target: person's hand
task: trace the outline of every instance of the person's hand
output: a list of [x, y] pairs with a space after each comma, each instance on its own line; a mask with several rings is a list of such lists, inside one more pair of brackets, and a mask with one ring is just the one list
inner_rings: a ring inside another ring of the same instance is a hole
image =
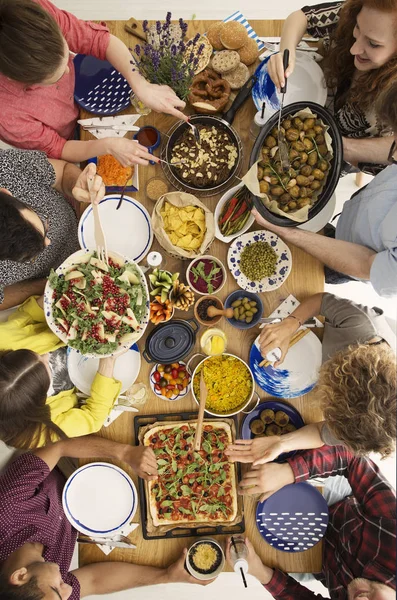
[[167, 583], [188, 583], [200, 585], [207, 585], [215, 581], [213, 579], [206, 581], [201, 581], [191, 576], [185, 567], [186, 556], [187, 554], [187, 549], [185, 548], [180, 558], [175, 562], [168, 567], [166, 571], [166, 579]]
[[186, 103], [180, 99], [170, 87], [166, 85], [151, 84], [145, 80], [142, 80], [134, 86], [134, 90], [139, 99], [149, 108], [157, 112], [169, 114], [180, 119], [187, 121], [188, 117], [181, 110], [185, 108]]
[[146, 147], [143, 146], [136, 141], [130, 140], [126, 138], [107, 138], [107, 149], [110, 154], [119, 161], [122, 166], [127, 167], [133, 165], [134, 163], [147, 166], [150, 161], [159, 162], [159, 158], [149, 153]]
[[[253, 576], [260, 581], [260, 583], [264, 585], [269, 583], [271, 581], [273, 574], [273, 569], [264, 565], [262, 561], [256, 552], [252, 544], [248, 538], [245, 538], [245, 543], [247, 547], [248, 551], [248, 555], [246, 559], [248, 564], [248, 570], [249, 574]], [[228, 538], [226, 548], [226, 558], [230, 566], [233, 568], [233, 562], [231, 559], [231, 554], [230, 550], [232, 543], [230, 538]]]
[[279, 323], [269, 324], [265, 325], [260, 334], [260, 347], [261, 355], [265, 358], [268, 353], [276, 348], [280, 348], [281, 352], [281, 358], [273, 364], [275, 368], [282, 364], [288, 351], [290, 340], [299, 327], [297, 319], [287, 318]]
[[286, 485], [290, 484], [295, 482], [294, 474], [291, 467], [288, 463], [279, 464], [275, 463], [270, 463], [253, 467], [250, 471], [245, 474], [239, 485], [239, 493], [242, 495], [252, 495], [261, 494], [260, 501], [264, 501], [274, 493]]
[[289, 77], [292, 73], [294, 71], [296, 59], [296, 54], [295, 50], [290, 49], [289, 62], [287, 69], [284, 74], [283, 59], [283, 52], [281, 51], [277, 53], [272, 55], [269, 59], [267, 63], [267, 70], [278, 91], [285, 85], [285, 79]]
[[253, 466], [273, 461], [276, 458], [283, 452], [282, 441], [281, 436], [274, 436], [262, 437], [251, 440], [237, 440], [226, 448], [225, 453], [231, 462], [249, 463], [253, 463]]
[[157, 464], [154, 452], [152, 448], [141, 445], [137, 446], [128, 446], [126, 449], [125, 455], [123, 460], [128, 463], [139, 476], [144, 479], [149, 481], [157, 479]]
[[275, 231], [281, 228], [279, 228], [268, 221], [262, 217], [255, 207], [251, 211], [252, 214], [255, 218], [256, 222], [264, 228], [271, 231]]
[[100, 176], [96, 174], [96, 165], [93, 163], [89, 163], [77, 179], [72, 191], [73, 198], [79, 202], [90, 203], [91, 201], [91, 196], [88, 187], [88, 179], [93, 180], [91, 190], [93, 202], [94, 204], [98, 204], [105, 196], [105, 186]]

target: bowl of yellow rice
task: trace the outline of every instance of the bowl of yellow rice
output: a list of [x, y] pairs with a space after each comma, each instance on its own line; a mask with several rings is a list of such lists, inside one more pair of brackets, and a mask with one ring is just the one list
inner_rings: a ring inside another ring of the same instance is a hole
[[253, 397], [254, 391], [254, 380], [252, 372], [248, 366], [243, 360], [232, 354], [225, 353], [215, 356], [210, 356], [201, 361], [193, 372], [192, 381], [192, 393], [195, 401], [200, 404], [200, 380], [202, 370], [207, 390], [207, 397], [205, 411], [213, 416], [226, 417], [235, 415], [244, 410], [250, 403]]

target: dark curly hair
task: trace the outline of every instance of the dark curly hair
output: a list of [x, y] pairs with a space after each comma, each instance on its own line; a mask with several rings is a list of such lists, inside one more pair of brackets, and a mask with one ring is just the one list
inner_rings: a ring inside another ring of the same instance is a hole
[[34, 258], [45, 248], [45, 238], [20, 212], [25, 209], [31, 210], [27, 205], [7, 193], [0, 191], [0, 260], [10, 260], [18, 262], [25, 262]]

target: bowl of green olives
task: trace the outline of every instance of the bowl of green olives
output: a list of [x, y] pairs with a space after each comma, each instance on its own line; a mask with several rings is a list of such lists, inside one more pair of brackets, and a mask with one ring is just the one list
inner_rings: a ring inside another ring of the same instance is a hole
[[[339, 179], [343, 161], [342, 138], [335, 120], [329, 111], [320, 105], [312, 102], [297, 102], [284, 107], [281, 117], [281, 127], [288, 148], [289, 168], [286, 172], [282, 169], [278, 147], [278, 112], [271, 117], [261, 131], [254, 145], [250, 158], [250, 167], [258, 161], [258, 178], [260, 192], [265, 193], [269, 199], [276, 202], [279, 209], [284, 215], [274, 213], [266, 207], [261, 198], [253, 197], [254, 204], [260, 214], [271, 223], [281, 226], [297, 226], [296, 222], [287, 216], [304, 207], [309, 206], [307, 223], [321, 211], [331, 198]], [[302, 118], [294, 115], [308, 108], [314, 114]], [[326, 144], [326, 132], [332, 139], [332, 154]]]
[[258, 294], [242, 290], [238, 290], [231, 293], [226, 299], [224, 306], [226, 308], [233, 308], [233, 318], [227, 319], [232, 326], [238, 329], [248, 329], [256, 326], [262, 317], [263, 313], [263, 304], [259, 295]]

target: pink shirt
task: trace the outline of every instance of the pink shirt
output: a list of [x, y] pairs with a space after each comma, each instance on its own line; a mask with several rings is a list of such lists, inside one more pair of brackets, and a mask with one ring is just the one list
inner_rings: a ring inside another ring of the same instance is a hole
[[[72, 54], [68, 63], [69, 73], [64, 75], [57, 83], [50, 86], [35, 85], [27, 87], [22, 83], [9, 79], [0, 73], [0, 139], [16, 147], [26, 149], [35, 149], [43, 151], [51, 158], [60, 158], [66, 141], [72, 138], [79, 112], [78, 106], [74, 102], [75, 73]], [[80, 20], [71, 14], [56, 7], [48, 0], [33, 0], [49, 13], [56, 21], [68, 45], [71, 52], [91, 55], [103, 60], [106, 58], [106, 52], [110, 38], [110, 34], [105, 24], [97, 24]]]

